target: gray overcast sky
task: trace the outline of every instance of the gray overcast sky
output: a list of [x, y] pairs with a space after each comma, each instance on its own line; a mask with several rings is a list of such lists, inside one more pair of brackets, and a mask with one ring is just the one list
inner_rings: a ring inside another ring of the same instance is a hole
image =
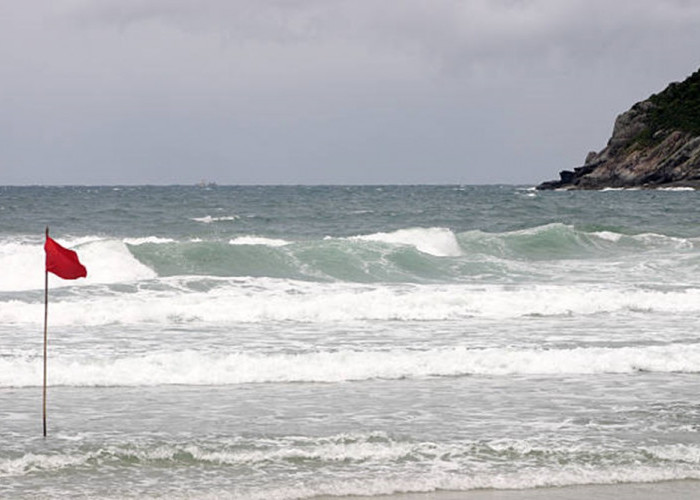
[[559, 170], [580, 165], [588, 151], [601, 149], [609, 137], [615, 116], [673, 81], [681, 80], [700, 67], [700, 0], [39, 0], [1, 1], [0, 6], [0, 184], [192, 184], [203, 178], [223, 184], [534, 183], [556, 177]]

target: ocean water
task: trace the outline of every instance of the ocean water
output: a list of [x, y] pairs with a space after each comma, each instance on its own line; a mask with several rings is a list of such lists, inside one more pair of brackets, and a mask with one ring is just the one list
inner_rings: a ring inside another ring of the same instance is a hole
[[[0, 187], [0, 498], [198, 498], [293, 499], [327, 495], [375, 495], [446, 490], [510, 489], [700, 478], [700, 194], [693, 191], [536, 192], [524, 186], [207, 187]], [[50, 276], [48, 438], [42, 438], [41, 405], [43, 317], [43, 232], [47, 224], [57, 242], [76, 250], [88, 270], [88, 278], [69, 282]]]

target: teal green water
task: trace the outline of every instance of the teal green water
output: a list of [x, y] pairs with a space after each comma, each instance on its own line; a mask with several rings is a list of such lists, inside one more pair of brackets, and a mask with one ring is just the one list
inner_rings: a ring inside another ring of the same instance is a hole
[[[47, 223], [59, 233], [77, 235], [109, 234], [119, 236], [148, 236], [185, 237], [258, 234], [295, 238], [352, 235], [396, 230], [414, 226], [429, 227], [448, 227], [458, 233], [473, 230], [501, 233], [557, 223], [572, 225], [581, 230], [608, 230], [635, 234], [642, 230], [673, 236], [695, 236], [697, 216], [696, 192], [689, 191], [534, 192], [523, 186], [223, 186], [211, 188], [188, 187], [126, 186], [122, 187], [0, 187], [3, 234], [23, 234], [41, 232]], [[192, 219], [210, 217], [219, 224], [206, 225]]]
[[[408, 491], [495, 489], [700, 478], [697, 376], [700, 371], [700, 228], [700, 198], [695, 191], [536, 192], [525, 186], [255, 186], [245, 187], [0, 187], [0, 474], [0, 498], [311, 498], [318, 495], [377, 495]], [[49, 438], [42, 439], [40, 410], [43, 309], [43, 233], [47, 224], [55, 240], [76, 250], [89, 271], [87, 280], [50, 280]]]

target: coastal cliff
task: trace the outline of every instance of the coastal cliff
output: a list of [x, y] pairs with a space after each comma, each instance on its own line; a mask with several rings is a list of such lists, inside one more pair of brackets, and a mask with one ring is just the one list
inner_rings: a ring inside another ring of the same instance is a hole
[[583, 165], [574, 169], [561, 171], [559, 180], [543, 182], [536, 189], [586, 189], [623, 188], [692, 187], [700, 190], [700, 69], [681, 83], [672, 83], [663, 91], [635, 104], [632, 108], [617, 117], [612, 135], [605, 148], [598, 152], [589, 152]]

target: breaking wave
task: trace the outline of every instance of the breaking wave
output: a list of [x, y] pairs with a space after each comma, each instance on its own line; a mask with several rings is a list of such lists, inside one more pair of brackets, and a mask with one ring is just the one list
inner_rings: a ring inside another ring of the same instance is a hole
[[[218, 353], [194, 351], [167, 352], [106, 359], [53, 356], [51, 363], [51, 384], [63, 386], [143, 386], [177, 384], [182, 385], [223, 385], [261, 383], [287, 383], [294, 382], [317, 383], [410, 378], [475, 376], [549, 375], [660, 372], [700, 373], [700, 345], [666, 345], [660, 346], [610, 348], [538, 349], [495, 348], [473, 349], [462, 347], [437, 348], [422, 350], [399, 349], [375, 350], [339, 350], [323, 352], [280, 353], [246, 352]], [[0, 387], [22, 387], [35, 386], [41, 383], [41, 360], [37, 357], [6, 357], [0, 358]]]
[[[59, 453], [41, 451], [0, 459], [0, 477], [18, 479], [37, 473], [63, 474], [92, 468], [159, 467], [168, 474], [176, 474], [183, 469], [202, 468], [211, 471], [226, 471], [226, 477], [243, 469], [248, 475], [218, 491], [195, 495], [202, 498], [229, 498], [286, 500], [327, 496], [372, 496], [411, 492], [464, 491], [479, 489], [524, 489], [581, 485], [617, 484], [621, 482], [640, 483], [700, 478], [697, 470], [699, 450], [695, 445], [636, 446], [618, 450], [615, 456], [598, 446], [576, 441], [558, 445], [536, 439], [517, 439], [459, 440], [451, 443], [404, 439], [381, 432], [356, 432], [324, 436], [274, 435], [261, 441], [248, 437], [224, 439], [215, 442], [204, 440], [160, 442], [150, 440], [120, 441], [97, 445], [81, 437], [58, 435], [56, 439], [77, 442]], [[269, 469], [286, 470], [298, 463], [317, 464], [315, 477], [299, 481], [295, 476], [272, 487], [258, 485]], [[361, 471], [369, 465], [391, 469], [391, 474], [365, 474], [361, 477], [339, 477], [333, 465], [340, 463], [347, 469]], [[143, 491], [130, 484], [120, 494], [143, 498]], [[176, 499], [193, 497], [188, 488], [169, 492], [168, 496]], [[98, 498], [117, 498], [100, 496], [89, 495]], [[482, 466], [474, 467], [475, 460]]]
[[[67, 282], [50, 275], [50, 286], [54, 288], [68, 285], [75, 286], [84, 286], [98, 283], [105, 284], [136, 281], [154, 278], [158, 275], [153, 270], [138, 260], [130, 251], [128, 245], [159, 244], [173, 240], [151, 238], [119, 240], [95, 237], [85, 237], [61, 242], [60, 243], [76, 250], [81, 261], [88, 268], [88, 278]], [[44, 258], [43, 242], [24, 238], [16, 238], [0, 242], [0, 268], [5, 270], [0, 281], [0, 292], [44, 289]]]
[[[462, 282], [466, 281], [507, 282], [548, 273], [554, 279], [565, 278], [569, 271], [586, 273], [593, 280], [600, 269], [624, 268], [626, 272], [662, 273], [653, 280], [662, 283], [667, 280], [663, 273], [668, 272], [673, 282], [679, 276], [700, 278], [700, 254], [696, 239], [652, 234], [631, 235], [609, 230], [584, 231], [558, 223], [513, 232], [493, 233], [470, 231], [458, 234], [446, 228], [413, 228], [346, 237], [329, 237], [313, 240], [299, 240], [258, 235], [242, 235], [219, 240], [192, 239], [179, 241], [157, 237], [127, 238], [83, 237], [61, 243], [77, 250], [88, 271], [88, 279], [76, 281], [79, 285], [125, 283], [174, 276], [263, 277], [321, 281], [374, 282]], [[42, 289], [43, 285], [43, 251], [41, 242], [29, 237], [0, 240], [0, 265], [5, 271], [0, 282], [0, 292]], [[60, 280], [52, 280], [52, 287], [66, 284]]]
[[[114, 324], [171, 324], [194, 323], [213, 324], [271, 322], [331, 323], [341, 321], [431, 321], [483, 319], [500, 320], [516, 318], [652, 313], [677, 315], [700, 313], [700, 289], [659, 290], [634, 287], [605, 287], [593, 285], [527, 285], [405, 284], [385, 285], [342, 283], [322, 283], [262, 278], [218, 279], [193, 277], [165, 279], [129, 286], [119, 284], [99, 287], [85, 287], [53, 292], [51, 318], [55, 326], [94, 326]], [[40, 324], [43, 317], [43, 294], [34, 293], [25, 297], [17, 297], [13, 294], [0, 302], [0, 321], [4, 324]]]

